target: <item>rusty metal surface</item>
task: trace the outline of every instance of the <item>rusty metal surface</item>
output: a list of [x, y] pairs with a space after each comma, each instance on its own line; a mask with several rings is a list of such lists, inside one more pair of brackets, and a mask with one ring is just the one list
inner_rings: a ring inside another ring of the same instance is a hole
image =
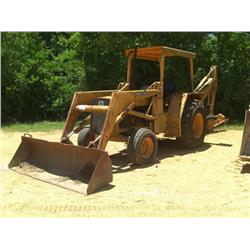
[[245, 114], [245, 119], [243, 133], [242, 142], [240, 152], [240, 159], [246, 161], [250, 161], [250, 110], [247, 110]]
[[[136, 58], [141, 58], [139, 59], [158, 61], [162, 56], [167, 57], [174, 57], [174, 56], [186, 58], [193, 58], [193, 60], [196, 56], [196, 54], [192, 52], [173, 48], [164, 46], [155, 46], [153, 47], [137, 48]], [[135, 49], [127, 49], [125, 52], [126, 57], [130, 57], [134, 56], [135, 52]]]
[[78, 111], [85, 112], [107, 112], [107, 111], [109, 107], [110, 106], [96, 105], [77, 105], [76, 108]]
[[176, 94], [172, 95], [167, 115], [167, 128], [165, 134], [170, 137], [177, 137], [181, 135], [181, 120], [185, 105], [189, 94]]
[[215, 128], [223, 124], [227, 123], [229, 119], [224, 116], [224, 115], [220, 113], [216, 115], [213, 118], [208, 120], [207, 124], [207, 128], [208, 132], [214, 128]]
[[101, 150], [81, 147], [71, 145], [31, 138], [23, 136], [22, 141], [14, 156], [9, 164], [9, 168], [15, 171], [43, 181], [88, 195], [105, 186], [112, 181], [112, 164], [107, 152]]

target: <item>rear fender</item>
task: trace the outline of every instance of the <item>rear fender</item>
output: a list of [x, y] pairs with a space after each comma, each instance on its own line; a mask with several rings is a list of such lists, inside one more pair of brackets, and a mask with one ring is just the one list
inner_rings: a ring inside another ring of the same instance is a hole
[[196, 99], [201, 100], [202, 98], [202, 94], [190, 93], [185, 93], [183, 94], [174, 94], [172, 95], [168, 110], [167, 119], [167, 126], [165, 135], [171, 137], [180, 137], [181, 135], [181, 122], [183, 114], [184, 109], [187, 102], [190, 98], [192, 99]]

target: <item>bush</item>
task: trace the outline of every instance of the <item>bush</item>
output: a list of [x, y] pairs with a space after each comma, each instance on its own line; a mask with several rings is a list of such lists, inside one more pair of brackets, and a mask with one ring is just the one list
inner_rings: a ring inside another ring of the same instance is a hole
[[79, 56], [79, 51], [76, 49], [79, 47], [80, 37], [79, 33], [48, 33], [53, 43], [53, 47], [49, 47], [44, 38], [38, 33], [2, 33], [2, 122], [25, 121], [30, 121], [48, 119], [60, 119], [65, 118], [74, 92], [84, 87], [84, 70], [83, 63]]

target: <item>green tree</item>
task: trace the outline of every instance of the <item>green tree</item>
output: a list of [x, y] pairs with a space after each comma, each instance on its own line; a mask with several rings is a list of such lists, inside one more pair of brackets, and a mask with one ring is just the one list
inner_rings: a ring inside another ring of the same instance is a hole
[[243, 32], [235, 32], [231, 33], [217, 33], [216, 35], [218, 39], [217, 46], [218, 65], [219, 85], [217, 102], [218, 108], [224, 112], [225, 114], [234, 119], [242, 120], [244, 116], [244, 112], [250, 103], [250, 34]]
[[41, 33], [20, 32], [18, 33], [2, 33], [2, 122], [19, 121], [23, 121], [49, 119], [58, 119], [65, 118], [74, 92], [84, 87], [84, 67], [79, 53], [80, 33], [47, 33], [45, 38]]
[[40, 104], [40, 100], [44, 95], [43, 86], [40, 82], [41, 77], [45, 77], [39, 72], [40, 65], [44, 63], [44, 61], [48, 59], [49, 54], [44, 45], [40, 40], [38, 33], [2, 33], [2, 101], [2, 118], [3, 122], [8, 120], [19, 121], [25, 120], [32, 117], [36, 119], [38, 115], [42, 113], [42, 107]]

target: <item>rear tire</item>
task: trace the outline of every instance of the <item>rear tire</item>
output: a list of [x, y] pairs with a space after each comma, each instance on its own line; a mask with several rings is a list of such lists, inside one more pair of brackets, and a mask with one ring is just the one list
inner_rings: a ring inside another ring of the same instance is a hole
[[181, 129], [181, 137], [177, 138], [177, 139], [182, 146], [188, 148], [195, 148], [200, 146], [203, 144], [206, 131], [206, 112], [203, 106], [200, 105], [197, 101], [193, 100], [192, 100], [187, 103], [182, 116]]
[[149, 164], [155, 161], [158, 151], [158, 141], [155, 135], [150, 129], [146, 128], [141, 128], [132, 132], [128, 144], [128, 156], [131, 161], [136, 164], [140, 165], [145, 164]]
[[82, 146], [87, 147], [89, 144], [91, 138], [91, 134], [90, 127], [85, 127], [78, 133], [78, 137], [77, 140], [78, 146]]

